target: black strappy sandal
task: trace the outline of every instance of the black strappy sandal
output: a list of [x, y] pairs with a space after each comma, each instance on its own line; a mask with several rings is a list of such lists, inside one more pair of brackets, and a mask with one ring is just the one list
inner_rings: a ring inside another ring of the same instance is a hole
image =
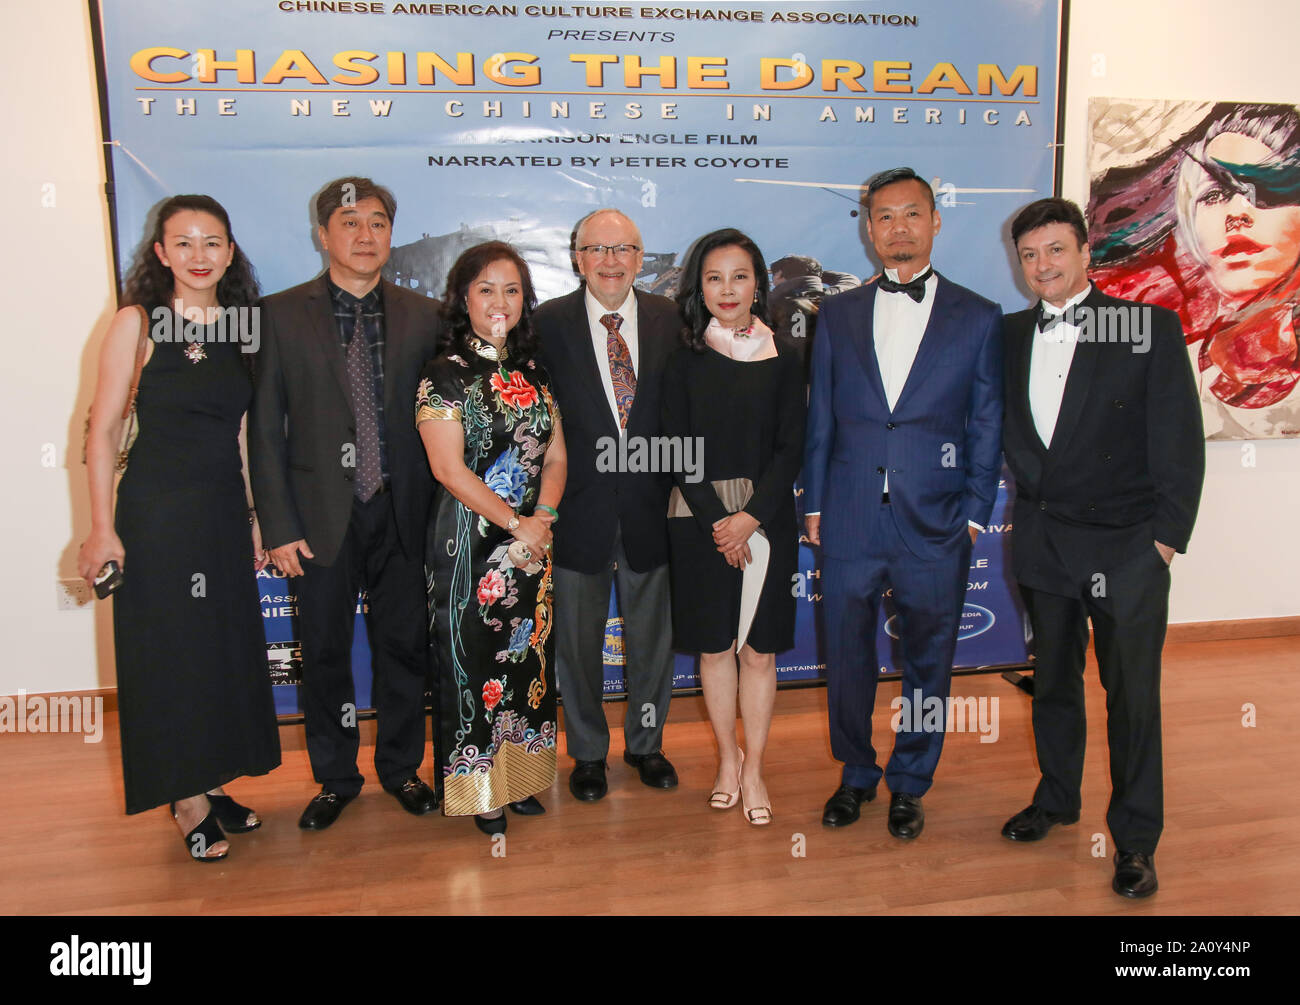
[[[219, 842], [225, 841], [226, 837], [211, 810], [196, 827], [183, 837], [188, 854], [196, 861], [202, 863], [219, 862], [228, 857], [228, 851], [216, 856], [206, 855], [207, 850]], [[174, 820], [176, 819], [175, 802], [169, 804], [169, 808]], [[202, 854], [196, 854], [201, 848]]]
[[224, 832], [228, 834], [239, 834], [248, 833], [261, 827], [262, 822], [259, 818], [255, 824], [247, 825], [248, 818], [256, 815], [254, 811], [238, 803], [232, 798], [226, 795], [207, 794], [212, 811]]

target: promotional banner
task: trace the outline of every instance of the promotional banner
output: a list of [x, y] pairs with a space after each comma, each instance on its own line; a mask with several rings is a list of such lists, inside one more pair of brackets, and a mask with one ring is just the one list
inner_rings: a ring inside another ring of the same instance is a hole
[[[388, 279], [430, 296], [440, 296], [446, 273], [460, 251], [489, 238], [511, 241], [527, 259], [541, 299], [566, 293], [578, 284], [569, 253], [573, 225], [594, 208], [619, 207], [638, 223], [646, 250], [639, 286], [671, 296], [678, 266], [695, 237], [722, 226], [737, 226], [756, 240], [770, 263], [793, 255], [819, 262], [827, 296], [875, 273], [859, 204], [863, 183], [878, 170], [906, 164], [932, 181], [943, 221], [933, 260], [942, 274], [1014, 309], [1024, 306], [1005, 245], [1005, 223], [1019, 206], [1053, 192], [1061, 8], [1055, 0], [902, 0], [887, 7], [867, 2], [768, 3], [669, 7], [227, 0], [218, 19], [207, 7], [154, 0], [101, 0], [98, 13], [116, 241], [122, 271], [145, 234], [151, 208], [171, 193], [203, 191], [223, 203], [267, 293], [301, 283], [325, 268], [315, 237], [314, 196], [331, 178], [363, 174], [392, 189], [398, 201]], [[799, 646], [780, 662], [782, 679], [817, 675], [815, 560], [806, 547], [801, 553]], [[297, 664], [291, 595], [283, 578], [260, 578], [273, 661], [289, 675]], [[990, 645], [978, 664], [1022, 662], [1025, 642], [994, 646], [995, 630], [1018, 620], [968, 609], [971, 636]], [[1003, 599], [972, 600], [981, 611], [1001, 611], [1011, 602], [1001, 575], [1002, 535], [989, 534], [975, 550], [990, 565], [971, 574]]]

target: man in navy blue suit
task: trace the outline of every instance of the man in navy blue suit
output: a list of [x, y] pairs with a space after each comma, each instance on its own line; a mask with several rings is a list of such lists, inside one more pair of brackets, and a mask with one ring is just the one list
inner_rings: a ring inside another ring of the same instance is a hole
[[930, 788], [945, 736], [920, 714], [936, 698], [946, 706], [973, 541], [991, 514], [1000, 473], [1002, 394], [1001, 312], [999, 306], [933, 272], [930, 251], [942, 224], [930, 186], [910, 168], [900, 167], [876, 174], [867, 184], [867, 233], [885, 268], [881, 277], [824, 302], [814, 342], [804, 476], [807, 531], [810, 542], [823, 548], [822, 586], [832, 753], [843, 765], [841, 784], [825, 806], [823, 824], [840, 827], [857, 821], [862, 803], [873, 800], [882, 775], [871, 740], [871, 720], [878, 677], [875, 636], [880, 597], [886, 584], [892, 586], [902, 655], [903, 696], [922, 705], [902, 720], [884, 776], [891, 795], [887, 829], [898, 839], [917, 838], [925, 821], [920, 797]]

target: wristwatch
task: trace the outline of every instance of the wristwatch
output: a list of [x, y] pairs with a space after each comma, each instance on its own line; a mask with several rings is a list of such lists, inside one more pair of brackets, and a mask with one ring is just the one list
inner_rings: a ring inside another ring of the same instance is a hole
[[517, 529], [520, 523], [520, 519], [517, 512], [512, 512], [511, 517], [506, 526], [507, 531], [512, 532]]

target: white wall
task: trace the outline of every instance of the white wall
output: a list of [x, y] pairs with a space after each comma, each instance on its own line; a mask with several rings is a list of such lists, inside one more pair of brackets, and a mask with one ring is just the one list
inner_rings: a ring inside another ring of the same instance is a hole
[[[0, 581], [0, 693], [106, 687], [114, 684], [109, 608], [60, 612], [55, 607], [55, 579], [75, 576], [76, 547], [89, 528], [84, 469], [80, 460], [81, 430], [93, 387], [98, 340], [115, 309], [97, 95], [87, 4], [78, 0], [49, 0], [41, 3], [5, 5], [9, 58], [0, 62], [0, 121], [5, 149], [2, 179], [8, 223], [0, 251], [7, 288], [0, 385], [0, 474], [8, 483], [0, 503], [4, 542]], [[50, 443], [58, 456], [52, 468], [43, 464]], [[54, 206], [42, 205], [52, 194]]]
[[[93, 688], [113, 685], [108, 605], [71, 613], [55, 610], [55, 579], [75, 575], [75, 547], [88, 528], [84, 472], [79, 459], [81, 424], [94, 382], [95, 342], [112, 314], [114, 301], [92, 49], [85, 0], [44, 0], [39, 4], [11, 5], [6, 12], [10, 56], [0, 64], [5, 99], [0, 109], [6, 153], [2, 176], [9, 218], [0, 252], [9, 289], [4, 361], [0, 371], [0, 470], [10, 483], [0, 505], [6, 539], [0, 589], [0, 693]], [[1093, 96], [1300, 101], [1300, 80], [1295, 76], [1294, 41], [1300, 34], [1300, 10], [1292, 0], [1186, 0], [1139, 3], [1129, 0], [1076, 0], [1070, 30], [1063, 195], [1084, 202], [1087, 194], [1086, 157], [1087, 98]], [[1173, 622], [1300, 615], [1300, 545], [1288, 518], [1300, 499], [1300, 442], [1260, 441], [1254, 469], [1241, 466], [1241, 444], [1211, 443], [1205, 496], [1191, 552], [1174, 563]], [[55, 466], [42, 465], [47, 443], [57, 451]], [[1104, 57], [1104, 76], [1094, 76], [1097, 53]], [[51, 183], [54, 206], [41, 205]]]
[[[1300, 35], [1300, 6], [1293, 0], [1241, 0], [1227, 5], [1220, 0], [1075, 0], [1070, 22], [1062, 195], [1087, 204], [1087, 107], [1090, 96], [1300, 102], [1300, 77], [1296, 75], [1295, 41]], [[1300, 615], [1300, 538], [1289, 524], [1290, 511], [1300, 504], [1300, 441], [1254, 441], [1256, 467], [1244, 468], [1241, 442], [1207, 442], [1207, 475], [1198, 521], [1188, 554], [1175, 559], [1170, 616], [1176, 622]]]

